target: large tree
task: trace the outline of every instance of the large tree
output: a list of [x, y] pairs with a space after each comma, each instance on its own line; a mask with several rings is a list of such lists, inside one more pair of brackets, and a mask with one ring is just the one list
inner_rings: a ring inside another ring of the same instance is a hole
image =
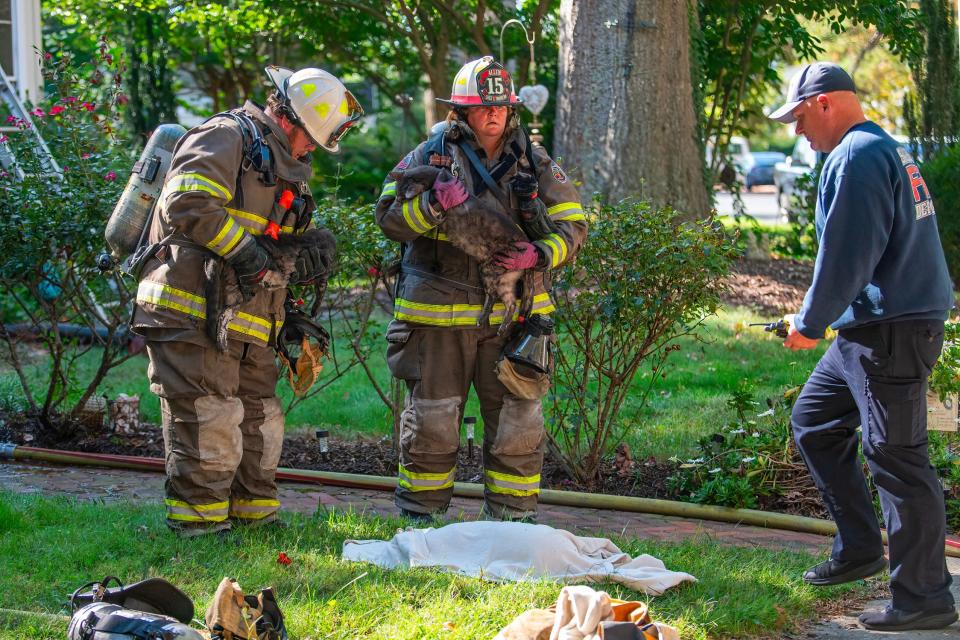
[[703, 177], [702, 149], [691, 79], [690, 44], [691, 6], [681, 0], [562, 0], [557, 119], [555, 150], [572, 174], [583, 182], [583, 193], [599, 192], [603, 198], [613, 200], [637, 194], [658, 204], [669, 204], [691, 217], [701, 217], [711, 208]]

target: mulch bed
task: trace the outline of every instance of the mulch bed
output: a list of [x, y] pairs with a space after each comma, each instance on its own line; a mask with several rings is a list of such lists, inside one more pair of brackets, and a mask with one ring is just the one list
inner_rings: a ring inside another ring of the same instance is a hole
[[[158, 426], [145, 424], [134, 434], [109, 434], [99, 426], [70, 419], [41, 430], [39, 423], [22, 416], [0, 416], [0, 442], [78, 451], [156, 457], [163, 457], [162, 435]], [[812, 263], [793, 260], [744, 260], [739, 261], [729, 279], [730, 286], [724, 304], [747, 306], [774, 317], [785, 312], [798, 310], [812, 275]], [[285, 467], [370, 475], [395, 476], [398, 463], [389, 438], [377, 439], [332, 440], [328, 455], [321, 457], [314, 435], [300, 433], [286, 437], [280, 465]], [[584, 486], [572, 481], [559, 462], [547, 454], [542, 475], [542, 487], [547, 488], [650, 498], [674, 498], [664, 483], [675, 468], [675, 463], [656, 460], [630, 460], [628, 455], [603, 461], [600, 481], [596, 485]], [[806, 473], [798, 473], [797, 477], [786, 479], [791, 488], [784, 496], [760, 497], [761, 509], [818, 517], [826, 515], [818, 494]], [[482, 482], [481, 447], [475, 447], [472, 458], [465, 449], [459, 453], [456, 480], [466, 482]]]
[[789, 259], [769, 260], [741, 259], [736, 265], [728, 279], [729, 289], [724, 298], [724, 304], [750, 307], [761, 313], [773, 316], [799, 311], [805, 293], [812, 279], [813, 269], [813, 262]]

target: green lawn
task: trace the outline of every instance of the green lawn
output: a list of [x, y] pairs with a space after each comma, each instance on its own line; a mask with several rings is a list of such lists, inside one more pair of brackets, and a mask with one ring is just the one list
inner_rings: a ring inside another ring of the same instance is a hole
[[[164, 576], [194, 599], [200, 618], [222, 576], [234, 576], [247, 591], [273, 585], [287, 619], [290, 637], [304, 640], [325, 638], [460, 639], [489, 638], [521, 611], [553, 603], [561, 585], [548, 581], [496, 584], [425, 569], [390, 571], [338, 560], [344, 539], [390, 538], [404, 522], [331, 511], [309, 517], [285, 514], [292, 527], [282, 531], [245, 530], [223, 539], [179, 540], [165, 529], [159, 505], [101, 504], [0, 493], [0, 609], [52, 614], [67, 613], [66, 596], [81, 584], [113, 574], [130, 583], [147, 576]], [[814, 615], [819, 603], [835, 599], [851, 587], [815, 589], [802, 584], [799, 572], [816, 560], [803, 554], [724, 546], [706, 536], [674, 544], [613, 538], [629, 554], [649, 553], [661, 558], [669, 568], [691, 572], [700, 582], [681, 586], [653, 599], [615, 585], [596, 585], [616, 598], [648, 600], [655, 618], [678, 626], [684, 639], [739, 638], [785, 631]], [[35, 615], [0, 612], [0, 638], [33, 639], [65, 637], [66, 621]], [[275, 561], [281, 550], [294, 561], [285, 567]]]
[[[634, 394], [625, 404], [620, 417], [629, 428], [627, 441], [636, 455], [663, 458], [690, 453], [699, 437], [712, 433], [733, 417], [725, 403], [731, 392], [743, 381], [749, 381], [756, 389], [758, 398], [782, 392], [784, 388], [803, 383], [824, 349], [795, 353], [783, 349], [781, 340], [757, 327], [736, 332], [737, 324], [772, 320], [743, 309], [723, 310], [704, 325], [700, 341], [688, 338], [680, 341], [681, 349], [671, 355], [665, 378], [658, 380], [647, 406], [640, 408], [638, 397], [648, 381], [644, 373], [634, 382]], [[361, 434], [378, 437], [391, 432], [390, 416], [360, 367], [356, 367], [317, 396], [296, 406], [287, 417], [288, 428], [324, 426], [330, 428], [332, 435], [341, 438]], [[147, 359], [143, 356], [134, 358], [111, 371], [98, 393], [114, 398], [118, 393], [140, 394], [142, 414], [147, 421], [159, 423], [159, 402], [149, 391], [146, 375]], [[0, 407], [15, 401], [20, 394], [16, 377], [9, 368], [0, 368]], [[35, 379], [45, 379], [48, 366], [45, 357], [35, 355], [30, 373]], [[96, 353], [92, 352], [82, 362], [77, 379], [82, 382], [92, 374]], [[381, 357], [376, 359], [377, 374], [382, 384], [388, 385], [388, 373]], [[465, 413], [479, 416], [477, 400], [472, 394]], [[280, 395], [288, 402], [291, 394], [285, 382], [279, 384]], [[333, 369], [328, 363], [325, 374]]]

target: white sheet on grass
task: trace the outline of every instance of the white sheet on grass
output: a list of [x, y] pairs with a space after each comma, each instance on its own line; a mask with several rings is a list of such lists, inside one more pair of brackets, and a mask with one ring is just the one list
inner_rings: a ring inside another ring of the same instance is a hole
[[567, 531], [546, 526], [521, 523], [477, 521], [451, 524], [437, 529], [410, 529], [400, 532], [390, 540], [346, 540], [343, 547], [343, 559], [368, 562], [386, 568], [409, 567], [439, 567], [455, 573], [495, 580], [517, 581], [534, 578], [546, 578], [585, 582], [616, 582], [650, 595], [658, 595], [684, 581], [696, 581], [695, 577], [687, 573], [668, 570], [660, 559], [645, 554], [633, 559], [607, 539], [577, 536]]

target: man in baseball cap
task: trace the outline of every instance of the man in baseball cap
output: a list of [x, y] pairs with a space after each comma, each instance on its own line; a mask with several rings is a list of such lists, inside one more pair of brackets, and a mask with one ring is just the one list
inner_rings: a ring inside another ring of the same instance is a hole
[[816, 227], [819, 246], [812, 282], [799, 312], [787, 316], [790, 327], [783, 346], [792, 350], [813, 349], [831, 325], [838, 336], [825, 352], [795, 402], [790, 419], [796, 444], [838, 528], [830, 557], [806, 571], [802, 578], [810, 585], [823, 586], [855, 581], [884, 571], [887, 566], [881, 532], [858, 454], [858, 443], [879, 495], [888, 537], [891, 602], [884, 610], [863, 612], [858, 623], [870, 630], [895, 631], [945, 628], [959, 619], [944, 558], [945, 522], [943, 491], [927, 452], [926, 401], [927, 379], [939, 356], [944, 338], [944, 321], [953, 305], [952, 286], [940, 241], [932, 197], [911, 154], [863, 113], [851, 77], [836, 64], [816, 62], [805, 67], [791, 80], [787, 102], [769, 116], [783, 123], [796, 122], [796, 134], [806, 136], [814, 149], [828, 154], [823, 164], [817, 192]]
[[797, 121], [792, 112], [807, 99], [822, 94], [841, 91], [856, 93], [855, 85], [851, 77], [839, 65], [823, 62], [816, 62], [806, 66], [792, 78], [788, 89], [787, 102], [770, 114], [768, 118], [787, 124]]

